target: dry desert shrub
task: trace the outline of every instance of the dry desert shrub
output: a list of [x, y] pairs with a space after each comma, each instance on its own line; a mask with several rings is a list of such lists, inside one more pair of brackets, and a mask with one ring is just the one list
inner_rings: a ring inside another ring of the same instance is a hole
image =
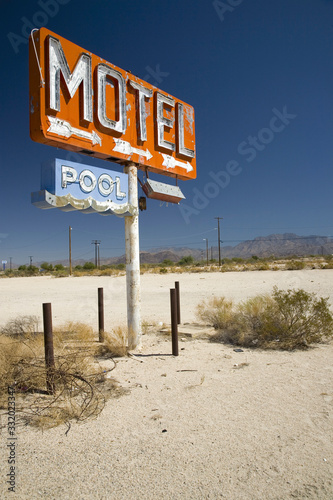
[[331, 261], [327, 262], [329, 263], [323, 264], [321, 268], [324, 269], [333, 269], [333, 262]]
[[84, 323], [80, 322], [75, 322], [69, 321], [58, 327], [53, 330], [54, 334], [61, 337], [65, 343], [69, 341], [73, 341], [83, 343], [90, 343], [97, 339], [92, 328], [88, 325]]
[[122, 326], [117, 326], [110, 332], [103, 332], [104, 341], [102, 345], [99, 350], [99, 354], [105, 354], [107, 353], [115, 357], [121, 357], [126, 356], [128, 351], [127, 342], [127, 329]]
[[5, 326], [1, 328], [1, 334], [12, 337], [23, 337], [27, 335], [32, 335], [38, 332], [38, 320], [37, 316], [23, 315], [25, 316], [18, 316], [7, 322]]
[[217, 331], [216, 335], [211, 338], [216, 341], [225, 342], [244, 347], [254, 347], [289, 350], [306, 348], [315, 343], [326, 341], [333, 336], [333, 317], [330, 311], [327, 298], [318, 298], [313, 294], [308, 293], [303, 290], [289, 290], [285, 291], [279, 290], [275, 287], [271, 295], [260, 295], [234, 306], [231, 301], [227, 301], [224, 297], [214, 299], [198, 306], [198, 315], [200, 319], [214, 326]]
[[144, 319], [143, 321], [142, 319], [142, 324], [141, 326], [143, 335], [146, 335], [150, 333], [155, 333], [158, 325], [156, 321], [148, 320]]
[[233, 319], [233, 304], [232, 300], [228, 300], [224, 297], [213, 297], [207, 301], [203, 301], [202, 303], [197, 306], [197, 315], [200, 319], [208, 324], [213, 326], [215, 329], [220, 330], [228, 329]]
[[306, 266], [306, 265], [303, 261], [299, 261], [291, 260], [285, 264], [285, 269], [288, 270], [301, 270], [305, 268]]
[[[7, 335], [0, 334], [0, 413], [6, 414], [7, 392], [9, 387], [14, 388], [16, 396], [16, 415], [17, 425], [32, 425], [41, 428], [47, 428], [66, 423], [69, 427], [72, 420], [79, 422], [99, 415], [103, 408], [107, 399], [118, 396], [124, 392], [108, 375], [116, 366], [111, 355], [122, 355], [127, 352], [120, 351], [126, 341], [123, 328], [115, 328], [113, 335], [108, 336], [104, 345], [109, 353], [108, 360], [108, 369], [103, 368], [98, 359], [100, 344], [96, 342], [92, 328], [82, 323], [69, 322], [54, 331], [54, 343], [55, 367], [48, 375], [48, 379], [56, 389], [52, 392], [47, 382], [47, 374], [45, 366], [44, 343], [44, 336], [40, 333], [27, 333], [24, 326], [24, 333], [17, 334], [16, 326], [13, 334], [12, 325], [22, 325], [22, 321], [12, 321], [3, 328]], [[110, 357], [112, 362], [110, 367]]]

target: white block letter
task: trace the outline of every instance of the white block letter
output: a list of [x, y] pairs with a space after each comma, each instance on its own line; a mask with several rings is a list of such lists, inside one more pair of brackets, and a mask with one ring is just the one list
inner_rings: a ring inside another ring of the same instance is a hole
[[156, 93], [157, 105], [157, 142], [158, 146], [162, 147], [169, 150], [174, 151], [176, 145], [164, 139], [164, 131], [165, 127], [172, 128], [174, 121], [173, 119], [169, 119], [164, 116], [164, 104], [174, 108], [174, 99], [158, 92]]
[[81, 83], [83, 83], [83, 119], [92, 123], [93, 116], [92, 111], [92, 87], [91, 64], [91, 57], [87, 54], [83, 53], [80, 57], [74, 69], [73, 73], [71, 73], [61, 45], [59, 40], [50, 36], [49, 39], [49, 65], [50, 87], [50, 108], [56, 111], [60, 111], [60, 75], [62, 74], [64, 80], [70, 97], [73, 97]]
[[[125, 132], [127, 127], [126, 122], [126, 83], [121, 73], [105, 64], [99, 64], [97, 68], [98, 90], [98, 108], [97, 112], [99, 121], [101, 125], [107, 128], [123, 133]], [[113, 120], [107, 117], [106, 102], [106, 84], [113, 86], [116, 81], [118, 85], [118, 97], [116, 101], [115, 107], [117, 120]]]
[[130, 80], [129, 82], [132, 87], [138, 91], [138, 97], [139, 119], [139, 140], [143, 141], [147, 140], [146, 117], [145, 106], [145, 98], [151, 98], [153, 91], [144, 87], [136, 82]]

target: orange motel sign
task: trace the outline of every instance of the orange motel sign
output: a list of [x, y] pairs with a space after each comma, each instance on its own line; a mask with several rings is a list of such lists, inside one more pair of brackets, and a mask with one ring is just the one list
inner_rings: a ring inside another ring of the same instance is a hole
[[45, 28], [41, 28], [30, 37], [29, 60], [30, 88], [30, 135], [34, 141], [122, 164], [133, 162], [141, 169], [179, 178], [183, 180], [196, 178], [195, 128], [194, 111], [193, 107], [95, 55]]

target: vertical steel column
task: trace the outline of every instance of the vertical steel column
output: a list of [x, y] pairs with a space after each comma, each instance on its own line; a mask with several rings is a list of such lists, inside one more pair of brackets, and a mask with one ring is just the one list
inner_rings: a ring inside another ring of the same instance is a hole
[[49, 394], [54, 394], [55, 390], [54, 377], [54, 369], [55, 365], [54, 358], [53, 339], [52, 322], [51, 303], [43, 303], [43, 316], [44, 338], [45, 355], [46, 371], [46, 380], [47, 390]]
[[141, 341], [141, 318], [140, 303], [141, 299], [140, 294], [140, 265], [139, 242], [139, 228], [138, 205], [137, 170], [135, 163], [129, 163], [124, 170], [128, 177], [129, 194], [128, 199], [129, 203], [136, 208], [136, 214], [133, 216], [125, 216], [125, 240], [126, 262], [126, 276], [127, 298], [127, 312], [128, 334], [128, 345], [129, 349], [134, 349], [140, 345]]
[[172, 345], [172, 353], [174, 356], [178, 356], [178, 335], [177, 314], [177, 294], [176, 289], [170, 289], [170, 295], [171, 317], [171, 323]]
[[103, 288], [98, 288], [98, 315], [99, 335], [99, 342], [103, 342], [104, 340], [104, 305]]

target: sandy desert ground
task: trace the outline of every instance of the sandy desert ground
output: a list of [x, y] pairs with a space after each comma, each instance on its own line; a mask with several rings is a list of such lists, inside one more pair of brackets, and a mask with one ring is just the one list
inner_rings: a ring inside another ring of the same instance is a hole
[[[0, 470], [1, 474], [0, 497], [26, 499], [203, 499], [254, 500], [317, 499], [333, 499], [333, 434], [332, 430], [333, 396], [333, 344], [322, 344], [308, 351], [286, 352], [250, 350], [236, 353], [232, 347], [184, 335], [194, 331], [196, 305], [205, 297], [224, 295], [239, 301], [259, 293], [270, 292], [275, 284], [281, 289], [300, 288], [329, 298], [333, 309], [333, 270], [273, 271], [151, 275], [142, 275], [142, 318], [149, 323], [170, 322], [169, 291], [176, 281], [180, 281], [182, 321], [178, 357], [171, 356], [171, 342], [164, 336], [152, 333], [142, 336], [142, 349], [135, 358], [120, 358], [112, 374], [130, 392], [118, 399], [110, 399], [98, 419], [74, 425], [66, 436], [67, 426], [62, 426], [42, 432], [32, 429], [17, 431], [17, 464], [16, 493], [8, 493], [5, 481], [8, 470], [8, 436], [5, 428], [1, 434]], [[53, 278], [45, 277], [0, 279], [1, 303], [0, 326], [19, 314], [37, 315], [41, 320], [42, 302], [52, 302], [53, 324], [58, 325], [68, 320], [83, 321], [97, 329], [97, 287], [104, 287], [106, 328], [126, 322], [126, 300], [125, 277]]]

